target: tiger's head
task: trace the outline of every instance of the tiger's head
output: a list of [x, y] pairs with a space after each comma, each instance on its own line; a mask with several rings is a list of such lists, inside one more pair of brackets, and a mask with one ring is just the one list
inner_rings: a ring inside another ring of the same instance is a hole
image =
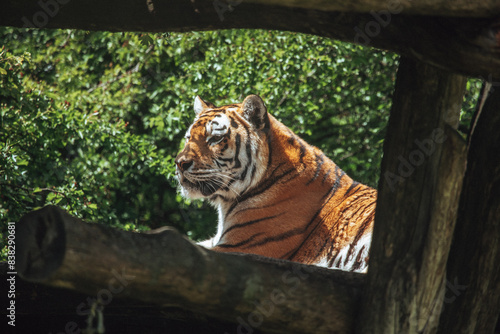
[[235, 199], [248, 189], [257, 184], [266, 170], [269, 150], [266, 139], [267, 133], [270, 127], [269, 115], [262, 99], [255, 95], [250, 95], [240, 104], [234, 104], [218, 107], [209, 102], [203, 101], [198, 95], [195, 99], [194, 110], [196, 115], [193, 123], [186, 132], [184, 149], [176, 157], [176, 173], [181, 189], [182, 195], [188, 198], [208, 198], [214, 203], [221, 201], [231, 201]]

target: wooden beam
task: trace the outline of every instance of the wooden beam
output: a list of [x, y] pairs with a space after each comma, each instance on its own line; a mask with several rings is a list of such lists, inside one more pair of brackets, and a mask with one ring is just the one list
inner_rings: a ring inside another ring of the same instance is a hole
[[16, 227], [16, 268], [21, 277], [29, 281], [38, 282], [55, 287], [67, 288], [89, 294], [105, 301], [115, 297], [126, 297], [152, 304], [176, 306], [199, 314], [234, 323], [248, 331], [256, 329], [279, 333], [352, 332], [364, 275], [331, 270], [296, 263], [252, 256], [212, 252], [196, 245], [172, 229], [166, 229], [150, 234], [126, 232], [96, 224], [87, 224], [56, 207], [50, 206], [24, 216]]
[[397, 77], [396, 88], [384, 148], [384, 154], [369, 266], [368, 279], [363, 301], [361, 314], [358, 320], [358, 333], [430, 333], [436, 329], [446, 287], [445, 268], [454, 228], [461, 184], [465, 168], [466, 143], [456, 131], [466, 82], [465, 77], [440, 70], [428, 65], [402, 57]]
[[395, 0], [391, 1], [385, 0], [359, 0], [355, 1], [329, 0], [243, 0], [243, 2], [261, 4], [276, 5], [326, 11], [359, 12], [381, 11], [393, 8], [401, 8], [408, 15], [446, 16], [463, 17], [487, 17], [500, 15], [500, 0], [475, 1], [463, 0], [452, 1], [448, 0], [424, 0], [414, 1], [408, 0], [404, 1], [400, 0]]
[[[0, 13], [0, 25], [6, 26], [40, 28], [62, 28], [92, 30], [159, 32], [174, 31], [214, 30], [236, 28], [286, 30], [307, 33], [389, 50], [459, 73], [484, 78], [491, 81], [500, 79], [500, 26], [498, 0], [473, 2], [463, 0], [455, 2], [440, 0], [434, 4], [430, 1], [383, 1], [367, 0], [359, 2], [333, 1], [314, 1], [309, 5], [304, 1], [273, 1], [274, 4], [219, 0], [174, 0], [161, 2], [126, 0], [54, 0], [42, 1], [20, 0], [5, 2]], [[446, 8], [456, 8], [455, 14], [464, 11], [480, 17], [457, 18], [452, 14], [446, 14]]]
[[500, 90], [486, 83], [483, 90], [483, 97], [480, 101], [475, 125], [470, 138], [466, 171], [460, 203], [457, 224], [447, 266], [447, 279], [452, 285], [446, 297], [446, 304], [440, 320], [440, 333], [493, 333], [500, 313], [500, 148]]

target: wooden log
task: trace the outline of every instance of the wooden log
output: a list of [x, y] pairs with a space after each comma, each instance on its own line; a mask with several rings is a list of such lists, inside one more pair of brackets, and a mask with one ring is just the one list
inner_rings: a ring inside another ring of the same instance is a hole
[[466, 81], [465, 77], [440, 70], [431, 66], [402, 57], [397, 77], [396, 88], [384, 148], [384, 154], [373, 238], [369, 264], [368, 279], [362, 304], [362, 309], [358, 322], [358, 333], [430, 333], [436, 329], [446, 287], [445, 267], [455, 222], [461, 183], [465, 168], [466, 143], [456, 131]]
[[472, 2], [463, 0], [457, 2], [443, 1], [389, 1], [383, 0], [347, 1], [303, 1], [275, 0], [271, 3], [264, 1], [194, 0], [174, 0], [162, 2], [126, 0], [71, 0], [56, 0], [42, 1], [21, 0], [5, 2], [0, 13], [0, 25], [17, 27], [50, 28], [120, 31], [141, 31], [154, 32], [208, 30], [236, 28], [286, 30], [313, 34], [368, 46], [391, 50], [440, 67], [473, 76], [479, 76], [491, 81], [500, 79], [500, 58], [497, 53], [500, 46], [500, 8], [498, 0]]
[[476, 121], [469, 143], [467, 166], [459, 207], [457, 224], [447, 266], [447, 281], [452, 282], [451, 291], [447, 294], [445, 307], [440, 320], [440, 333], [494, 333], [496, 319], [500, 320], [500, 179], [500, 110], [500, 90], [486, 83], [483, 98], [479, 104]]
[[[9, 317], [12, 313], [5, 307], [0, 308], [0, 316], [8, 321], [14, 321], [11, 330], [3, 333], [49, 333], [56, 334], [82, 333], [90, 327], [96, 329], [99, 316], [94, 317], [93, 321], [89, 324], [88, 320], [97, 295], [86, 294], [73, 290], [52, 287], [38, 283], [29, 282], [15, 277], [13, 281], [6, 262], [0, 262], [0, 291], [10, 291], [10, 284], [14, 281], [15, 297], [14, 310], [15, 316]], [[207, 334], [238, 333], [238, 324], [222, 321], [186, 310], [173, 307], [143, 302], [128, 298], [120, 298], [120, 291], [116, 291], [112, 299], [106, 301], [105, 305], [96, 305], [95, 310], [99, 310], [103, 317], [103, 325], [107, 333], [135, 333], [148, 334], [165, 332], [168, 327], [168, 334], [202, 333]], [[257, 329], [254, 334], [261, 333]]]
[[16, 265], [19, 275], [28, 281], [39, 282], [50, 286], [68, 288], [95, 296], [105, 302], [115, 296], [132, 298], [147, 303], [180, 307], [199, 314], [235, 323], [247, 331], [257, 329], [270, 332], [283, 333], [352, 332], [363, 275], [331, 270], [284, 261], [280, 261], [247, 255], [227, 254], [210, 251], [194, 244], [173, 230], [167, 229], [151, 234], [125, 232], [100, 225], [84, 223], [53, 205], [23, 216], [16, 228]]

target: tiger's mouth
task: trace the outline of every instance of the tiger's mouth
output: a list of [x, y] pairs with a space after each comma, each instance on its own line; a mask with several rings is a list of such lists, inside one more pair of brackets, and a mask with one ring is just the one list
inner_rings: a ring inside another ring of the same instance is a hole
[[203, 180], [191, 181], [184, 177], [180, 181], [181, 186], [185, 188], [186, 190], [191, 191], [199, 191], [204, 197], [208, 197], [215, 193], [216, 191], [220, 189], [221, 185], [219, 182], [215, 182], [210, 180]]

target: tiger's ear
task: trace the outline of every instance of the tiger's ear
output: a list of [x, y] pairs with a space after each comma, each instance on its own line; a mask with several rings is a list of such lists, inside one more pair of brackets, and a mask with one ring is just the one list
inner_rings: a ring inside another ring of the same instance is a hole
[[208, 102], [206, 102], [198, 96], [195, 97], [194, 106], [194, 110], [196, 114], [197, 115], [204, 111], [208, 109], [215, 108], [217, 108], [212, 103]]
[[266, 125], [267, 115], [267, 109], [263, 101], [259, 96], [255, 95], [248, 95], [244, 100], [242, 104], [243, 117], [252, 124], [255, 128], [259, 130], [263, 129]]

